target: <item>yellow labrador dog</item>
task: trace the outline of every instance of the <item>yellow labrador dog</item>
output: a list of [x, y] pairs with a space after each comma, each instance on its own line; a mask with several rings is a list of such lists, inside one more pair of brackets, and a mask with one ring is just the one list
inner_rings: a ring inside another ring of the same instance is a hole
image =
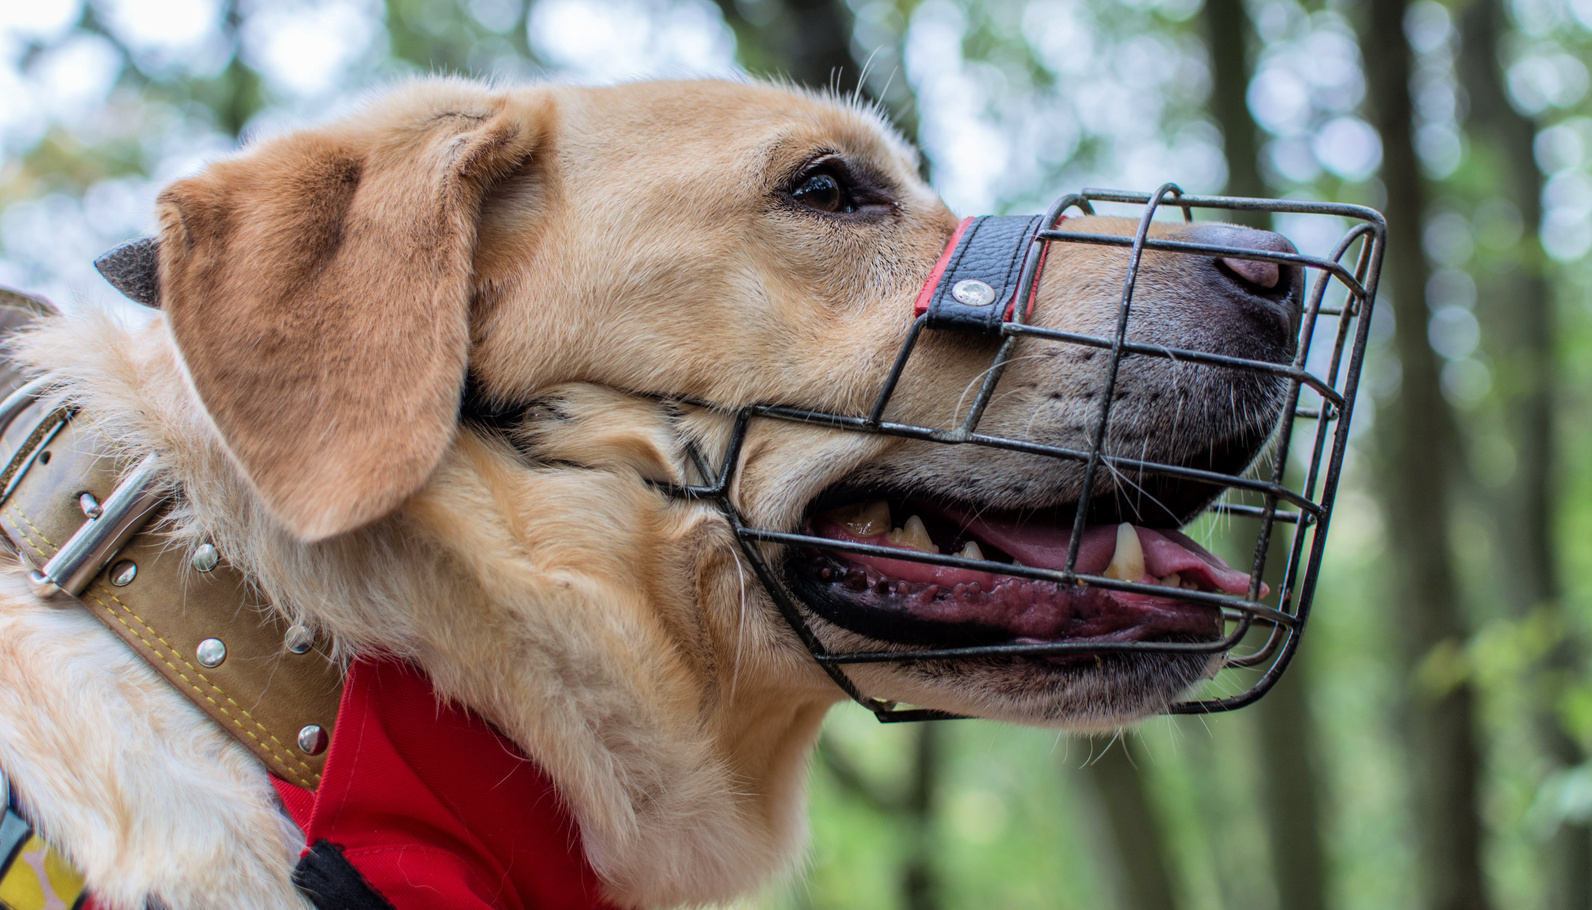
[[[166, 526], [172, 548], [214, 542], [283, 616], [314, 628], [339, 656], [390, 654], [422, 667], [442, 697], [484, 716], [557, 784], [608, 900], [625, 907], [710, 903], [749, 893], [791, 867], [803, 844], [807, 760], [824, 715], [842, 696], [754, 580], [719, 509], [664, 494], [657, 484], [689, 481], [687, 442], [717, 458], [730, 428], [722, 412], [664, 404], [657, 396], [688, 397], [729, 408], [763, 401], [866, 414], [913, 319], [913, 301], [959, 221], [919, 177], [914, 152], [872, 112], [842, 101], [763, 85], [703, 81], [503, 90], [441, 79], [408, 85], [331, 124], [266, 140], [169, 187], [159, 199], [161, 316], [134, 332], [97, 317], [52, 320], [17, 341], [18, 359], [125, 454], [159, 453], [176, 503]], [[280, 810], [264, 767], [86, 614], [36, 600], [14, 568], [0, 598], [0, 763], [43, 832], [72, 858], [106, 906], [304, 907], [289, 875], [304, 843]], [[1080, 482], [1076, 465], [1016, 454], [763, 421], [746, 438], [733, 499], [749, 523], [846, 539], [1051, 565]], [[1220, 625], [1195, 609], [1111, 598], [1081, 621], [1061, 591], [1005, 593], [917, 578], [898, 561], [771, 550], [819, 638], [834, 651], [963, 642], [971, 629], [995, 641], [1172, 634], [1209, 640]], [[858, 667], [849, 672], [866, 696], [1065, 730], [1109, 729], [1157, 712], [1212, 669], [1210, 656], [1160, 654], [1082, 661], [1008, 658]], [[1237, 472], [1264, 446], [1282, 409], [1282, 383], [1149, 360], [1124, 366], [1111, 449]], [[1137, 286], [1137, 338], [1284, 363], [1292, 353], [1299, 298], [1277, 271], [1150, 253]], [[1087, 446], [1106, 357], [1038, 345], [1019, 349], [984, 426], [1058, 445]], [[1128, 258], [1121, 249], [1054, 246], [1031, 317], [1039, 325], [1110, 335]], [[958, 419], [991, 354], [983, 340], [926, 333], [891, 405], [898, 419], [942, 426]], [[465, 389], [511, 419], [504, 428], [460, 418]], [[1210, 490], [1156, 492], [1183, 521], [1207, 503]], [[1134, 580], [1153, 569], [1170, 520], [1147, 532]], [[1182, 585], [1225, 591], [1236, 582], [1214, 567]], [[1131, 222], [1079, 217], [1075, 229], [1131, 234]], [[1092, 528], [1083, 560], [1123, 563]], [[1178, 237], [1214, 227], [1156, 227]], [[1120, 515], [1100, 519], [1114, 542]]]

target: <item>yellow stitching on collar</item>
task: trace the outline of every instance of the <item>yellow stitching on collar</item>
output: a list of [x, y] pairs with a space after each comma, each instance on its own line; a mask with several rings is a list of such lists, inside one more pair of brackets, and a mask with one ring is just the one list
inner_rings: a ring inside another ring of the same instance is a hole
[[[311, 789], [318, 787], [322, 775], [314, 770], [227, 693], [190, 662], [146, 621], [101, 583], [96, 583], [92, 589], [83, 593], [95, 601], [150, 649], [199, 696], [204, 698], [229, 719], [238, 731], [254, 740], [263, 749], [290, 771], [295, 767], [301, 770], [295, 783]], [[265, 741], [177, 667], [173, 660], [178, 661], [221, 697], [258, 730], [271, 740], [271, 744]], [[164, 652], [118, 614], [116, 609], [91, 592], [96, 590], [106, 595], [164, 647]], [[17, 504], [13, 503], [9, 512], [30, 528], [54, 550], [55, 546]], [[19, 525], [18, 534], [42, 557], [48, 558], [51, 554], [42, 549]]]
[[[305, 772], [296, 783], [313, 789], [319, 783], [320, 775], [314, 772], [306, 762], [293, 756], [274, 734], [231, 698], [226, 691], [209, 679], [130, 608], [105, 588], [102, 583], [97, 583], [85, 595], [90, 597], [162, 659], [165, 664], [200, 696], [206, 699], [231, 720], [238, 731], [252, 738], [271, 755], [290, 768], [295, 764]], [[172, 660], [180, 662], [214, 692], [222, 697], [279, 748], [274, 748], [263, 740], [182, 671]], [[103, 593], [120, 606], [121, 611], [132, 617], [165, 648], [159, 647], [120, 616], [116, 610], [93, 592]]]

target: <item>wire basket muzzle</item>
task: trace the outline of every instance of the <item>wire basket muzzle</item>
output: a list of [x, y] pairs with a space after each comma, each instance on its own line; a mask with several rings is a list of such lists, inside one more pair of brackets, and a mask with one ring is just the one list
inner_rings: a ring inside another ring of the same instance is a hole
[[[1168, 713], [1206, 713], [1247, 706], [1271, 688], [1292, 659], [1309, 615], [1343, 462], [1386, 238], [1385, 221], [1374, 209], [1344, 204], [1186, 195], [1170, 183], [1151, 194], [1092, 189], [1058, 199], [1044, 216], [968, 219], [962, 223], [917, 300], [917, 315], [868, 413], [835, 413], [769, 402], [736, 410], [728, 445], [716, 464], [691, 448], [702, 483], [669, 488], [678, 496], [710, 501], [723, 511], [745, 557], [785, 619], [816, 660], [846, 693], [887, 722], [949, 718], [943, 711], [902, 706], [861, 693], [846, 668], [862, 664], [1135, 652], [1203, 654], [1217, 658], [1221, 669], [1202, 695], [1171, 703]], [[1248, 591], [1178, 590], [1175, 598], [1219, 615], [1221, 634], [1209, 640], [1011, 641], [962, 646], [839, 652], [828, 649], [813, 628], [811, 614], [768, 556], [769, 545], [950, 567], [1076, 587], [1165, 597], [1166, 587], [1080, 571], [1079, 558], [1092, 500], [1103, 495], [1105, 478], [1126, 474], [1208, 487], [1207, 521], [1244, 536], [1226, 549], [1250, 576]], [[1081, 466], [1082, 480], [1065, 566], [1048, 568], [836, 539], [803, 531], [757, 527], [747, 521], [730, 497], [748, 429], [759, 421], [780, 421], [1058, 459]], [[1262, 377], [1284, 391], [1270, 455], [1234, 472], [1133, 457], [1108, 446], [1118, 383], [1141, 357]], [[1137, 341], [1131, 331], [1137, 286], [1147, 251], [1274, 266], [1304, 276], [1292, 361], [1285, 362]], [[1086, 444], [1062, 447], [980, 428], [1020, 344], [1085, 348], [1108, 355]], [[1083, 334], [1028, 322], [1048, 257], [1063, 243], [1126, 249], [1127, 266], [1113, 331]], [[964, 416], [952, 427], [896, 421], [892, 402], [922, 338], [936, 331], [987, 336], [998, 344]], [[1161, 210], [1180, 211], [1186, 223], [1199, 211], [1217, 220], [1234, 212], [1257, 212], [1329, 224], [1340, 238], [1321, 254], [1153, 236], [1151, 228]], [[1062, 229], [1068, 214], [1093, 215], [1100, 204], [1138, 207], [1138, 229], [1130, 235]]]

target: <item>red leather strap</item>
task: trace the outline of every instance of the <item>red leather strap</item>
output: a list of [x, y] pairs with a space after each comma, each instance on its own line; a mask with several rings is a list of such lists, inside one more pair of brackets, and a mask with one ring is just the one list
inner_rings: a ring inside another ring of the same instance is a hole
[[914, 316], [921, 316], [927, 311], [934, 294], [939, 285], [954, 252], [968, 228], [974, 222], [974, 217], [967, 217], [960, 222], [923, 286], [915, 302]]

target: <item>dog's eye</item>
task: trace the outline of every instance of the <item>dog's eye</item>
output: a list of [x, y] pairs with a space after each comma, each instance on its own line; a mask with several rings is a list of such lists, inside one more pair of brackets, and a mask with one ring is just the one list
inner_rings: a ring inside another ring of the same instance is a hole
[[828, 213], [846, 213], [855, 212], [856, 208], [847, 189], [834, 174], [826, 170], [818, 170], [805, 175], [791, 192], [793, 197], [800, 203], [816, 210]]

